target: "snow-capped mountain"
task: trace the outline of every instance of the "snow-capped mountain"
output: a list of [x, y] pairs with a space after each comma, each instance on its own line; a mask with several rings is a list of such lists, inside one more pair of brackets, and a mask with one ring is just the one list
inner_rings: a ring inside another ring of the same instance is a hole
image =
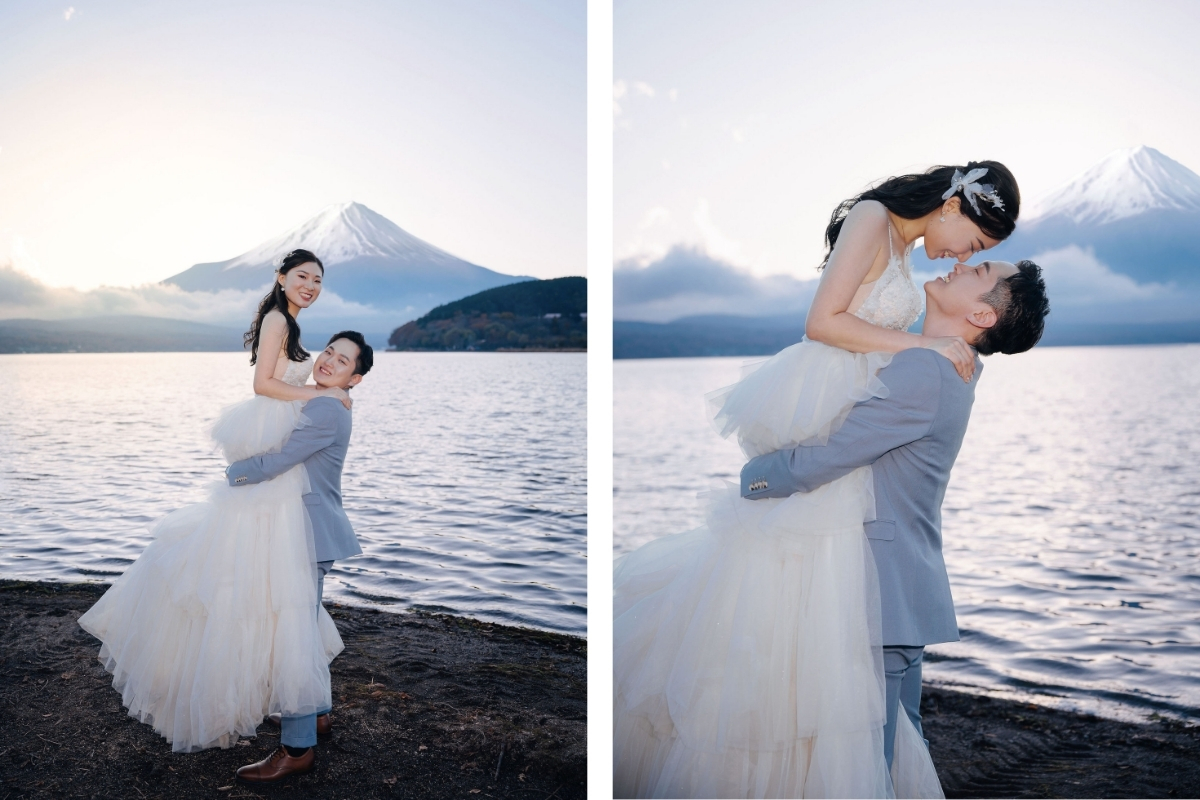
[[1140, 146], [1113, 152], [1064, 186], [1034, 204], [1023, 213], [1024, 221], [1031, 224], [1056, 216], [1066, 217], [1077, 224], [1103, 224], [1157, 210], [1200, 211], [1200, 176], [1153, 148]]
[[1084, 250], [1093, 249], [1096, 259], [1114, 272], [1128, 276], [1140, 284], [1173, 282], [1178, 286], [1200, 286], [1200, 175], [1151, 147], [1141, 146], [1114, 152], [1064, 186], [1024, 209], [1014, 235], [991, 252], [996, 258], [1014, 260], [1075, 245]]
[[[397, 326], [441, 304], [490, 288], [530, 278], [499, 273], [463, 260], [412, 235], [388, 219], [361, 204], [352, 202], [329, 206], [309, 220], [235, 258], [222, 262], [198, 264], [163, 281], [189, 291], [264, 290], [272, 281], [276, 263], [286, 252], [301, 247], [315, 253], [325, 265], [324, 290], [383, 315], [401, 315], [388, 325]], [[321, 309], [314, 305], [314, 313], [323, 318], [332, 310], [326, 302]], [[353, 306], [346, 311], [347, 317], [354, 314]]]

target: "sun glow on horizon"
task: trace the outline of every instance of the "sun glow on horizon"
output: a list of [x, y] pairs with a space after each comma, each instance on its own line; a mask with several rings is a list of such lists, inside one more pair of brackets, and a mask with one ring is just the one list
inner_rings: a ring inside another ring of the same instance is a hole
[[0, 47], [0, 173], [0, 258], [50, 286], [81, 288], [151, 284], [200, 263], [228, 260], [299, 224], [332, 203], [352, 200], [366, 204], [414, 235], [469, 261], [500, 272], [545, 277], [585, 273], [585, 39], [583, 3], [536, 4], [472, 0], [398, 5], [367, 1], [352, 7], [266, 1], [188, 11], [129, 1], [114, 5], [50, 10], [31, 2], [7, 3], [0, 12], [5, 47]]

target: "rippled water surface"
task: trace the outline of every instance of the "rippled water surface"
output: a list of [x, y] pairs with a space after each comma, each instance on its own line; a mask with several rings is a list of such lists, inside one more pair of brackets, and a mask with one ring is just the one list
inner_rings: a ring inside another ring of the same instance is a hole
[[[354, 394], [353, 435], [343, 474], [344, 503], [365, 555], [338, 562], [326, 583], [326, 597], [341, 602], [423, 608], [580, 635], [586, 634], [586, 356], [582, 354], [427, 354], [379, 352], [374, 368]], [[241, 353], [0, 355], [6, 397], [0, 405], [0, 576], [60, 580], [113, 580], [148, 543], [147, 524], [180, 505], [204, 499], [206, 483], [222, 479], [223, 462], [204, 433], [222, 407], [250, 396], [251, 371]]]
[[[1134, 720], [1155, 713], [1200, 720], [1200, 345], [1179, 346], [1039, 349], [1019, 356], [986, 358], [967, 436], [954, 469], [943, 508], [944, 542], [962, 641], [928, 648], [926, 680]], [[614, 549], [618, 555], [656, 536], [691, 528], [703, 522], [695, 494], [719, 479], [735, 479], [743, 461], [735, 445], [720, 440], [705, 421], [702, 393], [737, 380], [741, 359], [616, 361], [614, 383]]]

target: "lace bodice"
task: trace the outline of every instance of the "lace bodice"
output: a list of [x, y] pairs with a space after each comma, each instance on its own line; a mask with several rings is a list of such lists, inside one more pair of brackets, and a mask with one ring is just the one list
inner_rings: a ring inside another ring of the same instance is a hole
[[924, 294], [913, 282], [909, 258], [913, 245], [908, 246], [899, 258], [892, 248], [892, 229], [889, 221], [888, 233], [890, 258], [884, 272], [877, 281], [869, 294], [854, 314], [865, 321], [878, 326], [896, 330], [907, 330], [921, 314], [924, 308]]
[[301, 362], [295, 362], [289, 361], [288, 366], [281, 380], [289, 385], [298, 386], [302, 386], [306, 383], [312, 372], [314, 360], [311, 357]]

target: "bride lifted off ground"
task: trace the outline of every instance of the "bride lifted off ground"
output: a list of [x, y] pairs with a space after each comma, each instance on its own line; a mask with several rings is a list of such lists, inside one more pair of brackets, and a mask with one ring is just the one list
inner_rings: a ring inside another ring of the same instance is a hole
[[[614, 786], [618, 797], [941, 797], [939, 783], [919, 728], [920, 648], [958, 637], [940, 545], [938, 509], [966, 424], [980, 367], [975, 354], [1022, 352], [1037, 343], [1047, 308], [1039, 269], [1031, 263], [960, 263], [1006, 238], [1015, 227], [1020, 201], [1016, 181], [999, 162], [976, 162], [897, 177], [838, 205], [826, 233], [829, 250], [803, 341], [752, 367], [739, 383], [708, 395], [720, 435], [735, 435], [748, 459], [741, 486], [709, 492], [706, 523], [694, 531], [659, 538], [618, 560], [614, 569]], [[909, 255], [919, 238], [930, 255], [960, 261], [946, 277], [925, 284], [928, 307], [923, 334], [906, 332], [922, 312], [922, 292], [913, 284]]]

